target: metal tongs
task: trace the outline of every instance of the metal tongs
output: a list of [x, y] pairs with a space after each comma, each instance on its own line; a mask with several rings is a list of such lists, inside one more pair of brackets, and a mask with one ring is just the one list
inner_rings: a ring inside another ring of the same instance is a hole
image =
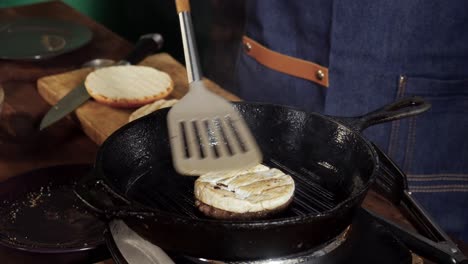
[[373, 143], [373, 146], [377, 153], [381, 164], [381, 171], [376, 180], [376, 190], [390, 200], [405, 213], [410, 215], [409, 219], [411, 220], [413, 225], [418, 229], [418, 233], [412, 231], [367, 210], [366, 211], [379, 221], [384, 226], [388, 229], [412, 251], [419, 255], [437, 263], [456, 264], [468, 264], [468, 259], [450, 238], [436, 223], [416, 200], [412, 197], [407, 185], [406, 176], [396, 164]]

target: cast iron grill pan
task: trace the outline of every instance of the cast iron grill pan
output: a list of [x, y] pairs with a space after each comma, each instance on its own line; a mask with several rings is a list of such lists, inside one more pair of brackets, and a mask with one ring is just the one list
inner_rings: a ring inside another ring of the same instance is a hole
[[[334, 208], [353, 193], [359, 192], [368, 181], [373, 170], [372, 157], [369, 151], [361, 153], [359, 147], [345, 148], [344, 144], [350, 144], [362, 140], [351, 130], [345, 127], [328, 131], [325, 125], [328, 121], [300, 111], [286, 111], [273, 107], [258, 106], [253, 108], [239, 105], [241, 112], [246, 118], [264, 154], [265, 165], [279, 169], [291, 175], [295, 181], [296, 188], [293, 202], [284, 213], [276, 215], [268, 219], [283, 219], [313, 215], [319, 215]], [[194, 206], [193, 184], [196, 178], [178, 175], [173, 168], [171, 160], [165, 125], [156, 121], [162, 118], [155, 115], [152, 122], [138, 124], [143, 126], [154, 124], [158, 128], [136, 127], [122, 137], [131, 136], [134, 141], [122, 142], [115, 146], [110, 146], [106, 151], [124, 153], [123, 148], [128, 148], [125, 157], [114, 157], [104, 162], [113, 166], [105, 166], [111, 170], [105, 175], [116, 176], [113, 180], [120, 187], [120, 191], [133, 201], [157, 210], [174, 215], [196, 219], [204, 218]], [[333, 147], [321, 151], [321, 142], [334, 142]], [[114, 165], [118, 163], [125, 166], [117, 169]], [[321, 128], [323, 132], [319, 134], [314, 131]], [[357, 161], [357, 157], [361, 166], [353, 166]], [[352, 178], [344, 176], [349, 173], [353, 174]], [[165, 115], [160, 110], [158, 115]], [[149, 133], [153, 128], [157, 131]]]
[[126, 125], [109, 137], [99, 150], [94, 169], [94, 178], [90, 180], [91, 187], [98, 183], [106, 190], [102, 195], [120, 197], [119, 204], [103, 204], [103, 200], [89, 195], [89, 187], [77, 192], [89, 206], [108, 218], [120, 218], [139, 235], [166, 250], [192, 256], [226, 260], [253, 259], [286, 255], [320, 246], [341, 233], [351, 222], [355, 211], [360, 205], [378, 169], [378, 158], [370, 144], [359, 132], [371, 125], [418, 114], [431, 107], [420, 98], [405, 98], [368, 114], [353, 118], [330, 117], [278, 105], [255, 103], [236, 103], [235, 105], [249, 126], [263, 154], [265, 165], [278, 168], [294, 178], [296, 185], [295, 197], [289, 208], [282, 213], [267, 219], [243, 221], [233, 221], [208, 219], [200, 214], [194, 206], [193, 185], [194, 177], [177, 175], [173, 167], [166, 123], [167, 109], [160, 110]]
[[[151, 182], [153, 178], [158, 177], [154, 175], [161, 172], [157, 170], [152, 170], [146, 172], [138, 178], [140, 179], [127, 187], [126, 194], [131, 199], [156, 209], [167, 212], [180, 215], [194, 219], [206, 218], [194, 206], [195, 202], [194, 195], [194, 186], [195, 178], [189, 177], [185, 177], [181, 179], [177, 189], [178, 193], [169, 193], [165, 191], [154, 191], [155, 187]], [[303, 216], [310, 214], [317, 214], [329, 210], [338, 205], [338, 203], [344, 200], [344, 194], [340, 197], [336, 194], [324, 188], [305, 174], [296, 172], [286, 167], [274, 159], [263, 164], [271, 167], [275, 167], [292, 176], [296, 185], [295, 193], [293, 202], [285, 212], [270, 218], [286, 218], [290, 217]], [[182, 177], [184, 176], [168, 175], [168, 178], [175, 177]]]

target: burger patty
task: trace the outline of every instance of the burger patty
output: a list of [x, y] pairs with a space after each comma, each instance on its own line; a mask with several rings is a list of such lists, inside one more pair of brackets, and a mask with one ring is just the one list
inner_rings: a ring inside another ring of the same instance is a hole
[[288, 207], [291, 202], [292, 202], [293, 198], [291, 198], [288, 202], [277, 208], [272, 210], [267, 210], [255, 212], [239, 213], [230, 212], [225, 210], [220, 209], [206, 204], [198, 200], [195, 201], [195, 204], [199, 211], [200, 211], [206, 216], [218, 219], [229, 220], [246, 220], [259, 219], [266, 218], [281, 212]]

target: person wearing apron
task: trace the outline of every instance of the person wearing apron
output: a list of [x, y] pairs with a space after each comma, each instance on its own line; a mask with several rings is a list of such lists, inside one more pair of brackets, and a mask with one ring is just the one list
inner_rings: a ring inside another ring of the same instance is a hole
[[407, 173], [411, 194], [416, 198], [446, 232], [464, 241], [468, 241], [468, 137], [468, 4], [466, 0], [437, 1], [411, 0], [358, 0], [354, 1], [332, 0], [255, 0], [246, 2], [246, 25], [241, 50], [236, 62], [235, 82], [231, 90], [245, 100], [284, 104], [305, 110], [340, 116], [357, 116], [380, 107], [399, 98], [410, 96], [421, 96], [433, 105], [429, 111], [419, 116], [376, 126], [365, 131], [365, 135], [387, 153]]

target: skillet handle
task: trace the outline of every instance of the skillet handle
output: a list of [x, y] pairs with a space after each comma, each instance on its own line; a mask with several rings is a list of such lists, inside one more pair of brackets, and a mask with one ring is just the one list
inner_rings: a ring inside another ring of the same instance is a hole
[[130, 202], [114, 191], [107, 185], [103, 179], [96, 177], [94, 173], [90, 173], [79, 181], [76, 185], [74, 189], [75, 194], [87, 208], [102, 218], [109, 220], [126, 217], [137, 217], [141, 218], [146, 217], [150, 217], [154, 215], [153, 213], [130, 203]]
[[343, 122], [349, 127], [353, 129], [358, 131], [362, 131], [367, 128], [373, 125], [400, 119], [417, 115], [426, 111], [431, 107], [430, 103], [424, 100], [420, 97], [415, 96], [400, 99], [383, 107], [371, 112], [364, 115], [352, 118], [337, 118], [338, 120]]
[[384, 227], [391, 232], [413, 252], [436, 263], [457, 264], [468, 264], [468, 259], [464, 255], [450, 239], [445, 241], [436, 242], [420, 234], [401, 226], [374, 213], [367, 209], [363, 209]]

